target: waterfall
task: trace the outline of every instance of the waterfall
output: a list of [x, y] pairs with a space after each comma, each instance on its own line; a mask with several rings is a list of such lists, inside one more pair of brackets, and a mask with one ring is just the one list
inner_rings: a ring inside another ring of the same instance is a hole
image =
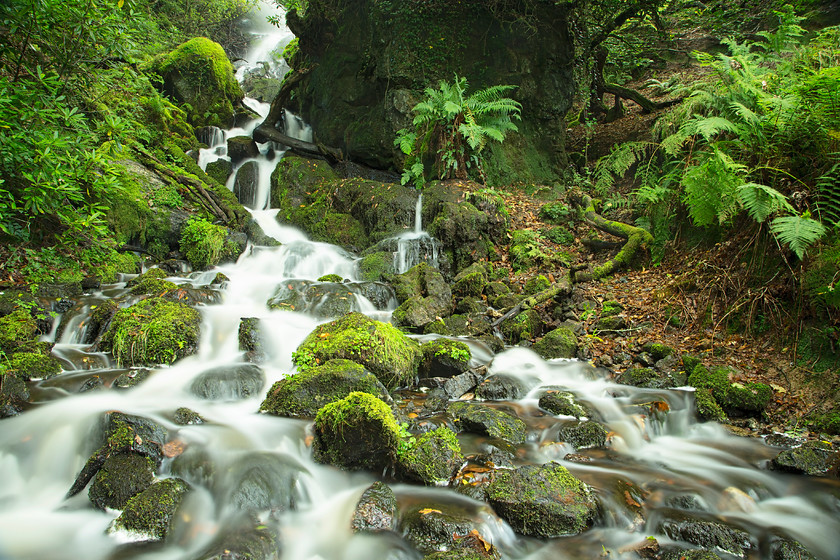
[[394, 252], [394, 267], [397, 273], [404, 273], [421, 262], [425, 262], [434, 267], [439, 268], [440, 250], [439, 242], [422, 229], [422, 206], [423, 198], [421, 193], [418, 197], [415, 208], [414, 226], [413, 231], [402, 234], [385, 242], [386, 247], [391, 240], [396, 244]]

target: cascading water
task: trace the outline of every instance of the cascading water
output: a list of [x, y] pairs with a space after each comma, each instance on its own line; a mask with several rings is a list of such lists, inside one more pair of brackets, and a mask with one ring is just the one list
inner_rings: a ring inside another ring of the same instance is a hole
[[422, 229], [422, 209], [423, 197], [421, 192], [416, 202], [414, 227], [413, 231], [404, 233], [394, 239], [396, 243], [396, 250], [394, 254], [394, 268], [399, 273], [403, 273], [421, 262], [425, 262], [431, 266], [439, 267], [439, 243]]
[[[354, 257], [333, 246], [312, 242], [295, 229], [276, 223], [276, 210], [259, 209], [252, 212], [267, 234], [283, 244], [278, 247], [252, 247], [236, 262], [189, 276], [194, 286], [208, 285], [219, 271], [229, 278], [217, 304], [202, 305], [202, 337], [198, 354], [151, 372], [147, 380], [127, 392], [112, 388], [78, 393], [85, 380], [98, 375], [109, 385], [118, 375], [139, 373], [114, 366], [107, 355], [86, 351], [84, 325], [92, 308], [127, 291], [124, 283], [108, 286], [79, 303], [74, 320], [67, 319], [54, 352], [66, 363], [64, 374], [32, 386], [38, 407], [2, 422], [0, 434], [0, 560], [190, 559], [207, 557], [204, 552], [219, 536], [236, 534], [244, 523], [231, 493], [242, 485], [243, 474], [261, 468], [276, 491], [257, 515], [261, 523], [278, 531], [278, 558], [285, 560], [419, 560], [422, 556], [393, 534], [352, 534], [349, 521], [357, 500], [379, 473], [347, 472], [313, 462], [308, 443], [308, 422], [256, 413], [267, 387], [293, 371], [291, 354], [318, 323], [326, 320], [322, 300], [312, 301], [308, 311], [268, 308], [266, 303], [289, 286], [324, 287], [317, 278], [335, 273], [357, 286]], [[513, 376], [526, 385], [523, 398], [507, 402], [529, 426], [528, 441], [513, 448], [517, 464], [559, 461], [594, 488], [604, 512], [594, 528], [574, 537], [545, 540], [519, 537], [486, 504], [448, 489], [392, 484], [401, 507], [421, 503], [453, 505], [470, 516], [482, 537], [500, 549], [503, 558], [537, 560], [595, 558], [608, 550], [611, 558], [638, 558], [625, 548], [650, 536], [667, 543], [660, 525], [690, 501], [704, 519], [725, 521], [748, 532], [757, 545], [747, 558], [771, 558], [767, 542], [774, 535], [796, 539], [821, 560], [836, 560], [840, 546], [840, 490], [836, 482], [777, 474], [761, 468], [775, 451], [759, 440], [734, 437], [716, 424], [694, 422], [691, 391], [640, 389], [613, 384], [580, 362], [544, 361], [528, 348], [513, 348], [494, 356], [478, 343], [469, 340], [476, 365], [487, 365], [490, 374]], [[118, 512], [93, 510], [85, 492], [69, 500], [64, 497], [92, 452], [91, 436], [106, 412], [116, 410], [149, 418], [167, 428], [185, 450], [179, 457], [164, 461], [160, 476], [179, 474], [193, 485], [179, 512], [169, 539], [159, 547], [122, 547], [137, 535], [105, 533]], [[261, 366], [266, 378], [262, 393], [238, 401], [201, 399], [191, 388], [197, 376], [212, 368], [243, 363], [237, 335], [241, 318], [259, 318], [268, 355]], [[573, 392], [611, 433], [605, 449], [576, 449], [556, 442], [558, 428], [577, 422], [571, 417], [546, 415], [536, 400], [546, 390], [559, 388]], [[374, 303], [358, 288], [355, 308], [385, 320], [394, 302]], [[617, 483], [632, 484], [645, 494], [643, 518], [627, 512], [634, 498]], [[173, 421], [175, 410], [186, 406], [207, 419], [204, 425], [182, 425]], [[460, 435], [465, 453], [487, 450], [488, 438]], [[422, 234], [420, 199], [412, 236]]]

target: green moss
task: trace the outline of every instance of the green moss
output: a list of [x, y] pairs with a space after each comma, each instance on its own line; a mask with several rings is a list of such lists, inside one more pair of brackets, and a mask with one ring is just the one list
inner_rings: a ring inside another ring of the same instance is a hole
[[414, 445], [398, 453], [398, 460], [401, 467], [409, 474], [409, 478], [423, 483], [427, 485], [433, 485], [448, 482], [456, 470], [460, 467], [464, 460], [459, 442], [455, 434], [448, 428], [444, 426], [424, 434], [418, 438]]
[[6, 364], [8, 374], [13, 374], [23, 379], [28, 380], [35, 378], [41, 378], [46, 379], [59, 374], [62, 370], [60, 363], [55, 358], [40, 353], [26, 352], [19, 352], [10, 356]]
[[177, 510], [184, 496], [189, 490], [188, 484], [182, 480], [173, 478], [163, 480], [154, 484], [128, 501], [122, 513], [114, 522], [114, 529], [122, 529], [148, 535], [155, 540], [163, 540], [169, 531]]
[[577, 338], [573, 330], [568, 327], [560, 327], [551, 331], [533, 345], [533, 349], [542, 357], [546, 359], [561, 358], [574, 358], [577, 353]]
[[540, 230], [541, 235], [547, 239], [560, 245], [572, 245], [575, 240], [574, 234], [567, 228], [563, 226], [554, 227]]
[[146, 294], [161, 295], [166, 292], [177, 289], [177, 285], [171, 281], [155, 278], [144, 278], [142, 281], [137, 283], [130, 289], [130, 293], [136, 295], [144, 295]]
[[344, 279], [340, 276], [336, 274], [327, 274], [317, 279], [318, 282], [328, 282], [341, 283]]
[[472, 356], [469, 346], [463, 342], [451, 339], [439, 338], [423, 344], [421, 348], [426, 358], [435, 357], [439, 359], [447, 359], [465, 366], [468, 364]]
[[840, 434], [840, 412], [828, 412], [830, 413], [814, 414], [808, 418], [808, 423], [814, 431], [818, 431], [823, 433], [835, 435]]
[[381, 281], [385, 280], [396, 272], [393, 263], [393, 257], [391, 253], [383, 252], [377, 252], [364, 256], [358, 263], [359, 270], [361, 279], [365, 281]]
[[520, 419], [506, 412], [484, 405], [457, 401], [450, 404], [447, 409], [456, 426], [463, 430], [486, 435], [493, 438], [499, 438], [515, 444], [524, 442], [527, 430], [525, 423]]
[[226, 227], [212, 224], [202, 218], [192, 218], [183, 229], [180, 241], [180, 247], [186, 258], [194, 268], [201, 269], [216, 265], [224, 259], [233, 259], [238, 253], [238, 248], [228, 240], [229, 231]]
[[729, 370], [725, 368], [717, 368], [711, 371], [699, 364], [688, 378], [688, 384], [694, 387], [709, 389], [715, 400], [723, 410], [731, 414], [735, 412], [742, 413], [761, 413], [766, 407], [772, 396], [772, 389], [764, 383], [748, 383], [744, 385], [737, 383], [730, 383], [729, 378]]
[[374, 395], [381, 399], [390, 399], [389, 395], [377, 378], [357, 363], [347, 360], [331, 360], [320, 366], [313, 367], [287, 377], [275, 383], [268, 392], [266, 398], [260, 406], [260, 411], [283, 416], [298, 417], [314, 417], [324, 405], [346, 398], [351, 392], [362, 392]]
[[527, 295], [533, 295], [545, 290], [551, 286], [551, 282], [543, 275], [537, 275], [527, 280], [523, 289], [523, 293]]
[[600, 316], [603, 317], [609, 317], [619, 315], [623, 311], [624, 307], [618, 302], [614, 300], [608, 300], [603, 303]]
[[18, 308], [10, 314], [0, 318], [0, 351], [7, 353], [11, 353], [22, 347], [33, 344], [36, 340], [37, 336], [37, 324], [26, 309]]
[[687, 375], [690, 375], [694, 372], [696, 368], [702, 364], [701, 360], [694, 356], [688, 355], [684, 355], [682, 358], [683, 367]]
[[670, 356], [674, 353], [674, 349], [672, 347], [659, 343], [648, 343], [643, 346], [643, 351], [648, 353], [652, 356], [654, 360], [658, 361]]
[[370, 371], [389, 389], [408, 384], [416, 377], [422, 354], [417, 343], [409, 338], [392, 325], [373, 320], [360, 313], [351, 313], [332, 322], [321, 325], [306, 338], [293, 355], [293, 361], [301, 371], [332, 359], [340, 358], [352, 360], [363, 365]]
[[101, 346], [104, 351], [111, 351], [118, 363], [126, 365], [140, 365], [169, 364], [196, 351], [199, 337], [200, 312], [182, 303], [170, 302], [156, 297], [144, 300], [117, 313], [103, 336]]
[[540, 335], [542, 328], [542, 321], [538, 313], [533, 308], [520, 313], [511, 319], [504, 321], [501, 325], [501, 329], [506, 341], [510, 344], [516, 344], [522, 341], [530, 340]]
[[706, 388], [698, 388], [695, 392], [695, 405], [698, 416], [703, 420], [714, 421], [724, 423], [729, 420], [726, 414], [714, 398], [710, 389]]

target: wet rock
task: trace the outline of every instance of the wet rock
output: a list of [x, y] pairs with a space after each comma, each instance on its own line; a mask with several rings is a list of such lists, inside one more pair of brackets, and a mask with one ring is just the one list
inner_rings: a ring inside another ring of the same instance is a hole
[[211, 456], [207, 449], [197, 446], [188, 446], [184, 452], [174, 458], [170, 466], [170, 471], [171, 475], [182, 478], [192, 485], [200, 485], [208, 488], [212, 488], [214, 483], [217, 479], [217, 472], [221, 470]]
[[234, 523], [227, 521], [213, 540], [195, 560], [270, 560], [278, 557], [279, 550], [278, 536], [275, 531], [265, 523], [256, 523], [246, 516], [244, 520], [238, 520]]
[[766, 407], [772, 396], [772, 390], [768, 385], [761, 383], [748, 383], [744, 384], [732, 382], [728, 379], [734, 372], [728, 368], [723, 367], [710, 370], [701, 365], [697, 365], [687, 380], [688, 384], [699, 389], [708, 389], [716, 401], [725, 412], [731, 415], [747, 415], [760, 414]]
[[542, 320], [537, 312], [533, 309], [529, 309], [501, 323], [500, 328], [505, 340], [508, 344], [515, 345], [523, 341], [527, 341], [537, 337], [541, 334], [543, 326]]
[[706, 388], [697, 388], [694, 393], [695, 403], [695, 407], [698, 417], [704, 420], [725, 423], [728, 419], [726, 414], [714, 398], [710, 389]]
[[699, 512], [708, 511], [708, 507], [704, 503], [697, 495], [689, 494], [670, 496], [665, 502], [665, 506], [688, 511], [695, 511]]
[[222, 366], [208, 370], [198, 375], [190, 385], [189, 391], [194, 395], [205, 400], [223, 400], [228, 401], [246, 399], [259, 393], [262, 389], [265, 382], [265, 376], [261, 368], [253, 364], [237, 364], [239, 365]]
[[471, 352], [469, 346], [463, 342], [444, 338], [440, 338], [422, 344], [421, 349], [423, 353], [423, 361], [420, 368], [420, 378], [437, 377], [453, 377], [466, 371], [469, 367]]
[[307, 311], [322, 319], [342, 316], [351, 312], [360, 311], [360, 307], [354, 292], [349, 286], [342, 283], [319, 283], [308, 286], [304, 292], [304, 297], [307, 302]]
[[126, 365], [145, 365], [168, 364], [196, 352], [199, 340], [201, 316], [198, 311], [184, 304], [166, 301], [161, 298], [153, 297], [141, 301], [128, 308], [118, 311], [103, 336], [100, 345], [102, 351], [111, 351], [118, 363]]
[[343, 399], [324, 406], [317, 414], [314, 426], [313, 455], [316, 461], [352, 470], [363, 469], [379, 471], [392, 463], [398, 444], [401, 439], [400, 428], [390, 408], [382, 401], [370, 394], [361, 392], [354, 392]]
[[245, 353], [246, 360], [252, 363], [260, 363], [264, 362], [267, 356], [260, 328], [260, 318], [242, 318], [239, 325], [238, 334], [239, 350]]
[[7, 398], [9, 402], [27, 402], [30, 398], [30, 391], [25, 381], [16, 375], [7, 373], [2, 376], [2, 384], [0, 384], [0, 395]]
[[400, 386], [407, 386], [415, 380], [422, 357], [422, 353], [418, 344], [392, 325], [373, 320], [359, 313], [351, 313], [337, 320], [321, 325], [309, 334], [293, 355], [294, 362], [301, 371], [332, 359], [349, 359], [360, 364], [377, 376], [386, 388], [390, 390]]
[[522, 420], [511, 414], [489, 406], [459, 401], [450, 404], [447, 408], [447, 412], [459, 430], [481, 434], [494, 438], [499, 438], [514, 444], [525, 442], [526, 426]]
[[661, 547], [661, 552], [658, 560], [722, 560], [720, 556], [710, 551], [699, 549], [688, 549], [673, 545], [666, 545]]
[[259, 149], [255, 141], [249, 136], [235, 136], [227, 139], [227, 147], [228, 155], [234, 165], [246, 159], [255, 158], [259, 155]]
[[607, 433], [606, 429], [596, 422], [592, 421], [585, 421], [574, 425], [567, 425], [560, 428], [557, 436], [559, 441], [565, 442], [573, 446], [577, 449], [581, 449], [603, 447], [606, 443]]
[[397, 528], [397, 502], [396, 497], [390, 487], [380, 481], [376, 481], [364, 491], [354, 511], [351, 521], [351, 527], [354, 532], [369, 532], [392, 531]]
[[423, 404], [423, 408], [426, 413], [432, 413], [441, 412], [445, 410], [451, 400], [442, 388], [433, 388], [428, 394]]
[[293, 311], [301, 311], [305, 310], [307, 302], [304, 293], [305, 289], [313, 282], [305, 280], [288, 280], [278, 287], [276, 292], [267, 302], [269, 309], [287, 309]]
[[14, 375], [23, 380], [40, 379], [48, 379], [60, 374], [62, 369], [59, 361], [50, 355], [32, 352], [17, 352], [8, 357], [5, 364], [6, 368], [6, 375]]
[[427, 485], [447, 484], [465, 461], [457, 438], [453, 432], [445, 427], [440, 427], [419, 437], [409, 449], [398, 453], [397, 467], [401, 477], [409, 481], [421, 483]]
[[145, 456], [134, 453], [119, 453], [106, 459], [101, 468], [90, 485], [89, 492], [89, 499], [96, 508], [103, 510], [109, 508], [122, 510], [130, 498], [138, 494], [150, 486], [154, 479], [154, 462]]
[[395, 273], [393, 253], [384, 251], [378, 251], [365, 255], [358, 263], [360, 278], [366, 281], [380, 282], [385, 280]]
[[160, 268], [152, 268], [147, 271], [139, 275], [126, 283], [126, 287], [130, 288], [129, 293], [136, 295], [143, 295], [147, 294], [160, 295], [166, 292], [177, 288], [176, 284], [165, 279], [170, 275]]
[[298, 479], [304, 471], [302, 466], [282, 455], [265, 452], [252, 452], [238, 457], [222, 472], [217, 472], [215, 477], [217, 490], [225, 495], [226, 503], [242, 511], [257, 512], [267, 510], [274, 512], [282, 512], [294, 509], [296, 505], [296, 485]]
[[559, 415], [573, 416], [579, 418], [590, 415], [586, 407], [578, 402], [576, 397], [573, 393], [566, 391], [549, 389], [545, 394], [539, 398], [538, 405], [552, 414]]
[[387, 390], [377, 378], [362, 366], [349, 360], [338, 359], [329, 361], [321, 366], [317, 366], [287, 377], [275, 383], [270, 389], [260, 407], [260, 411], [280, 416], [314, 418], [320, 409], [327, 404], [343, 399], [353, 392], [364, 392], [375, 396], [391, 405], [392, 401]]
[[178, 508], [183, 498], [189, 490], [189, 486], [185, 481], [175, 478], [162, 480], [150, 486], [139, 494], [129, 499], [122, 513], [109, 528], [109, 532], [124, 530], [143, 535], [149, 540], [159, 541], [164, 540], [170, 529]]
[[813, 476], [829, 476], [837, 478], [840, 465], [840, 454], [834, 446], [827, 442], [819, 441], [804, 442], [800, 447], [780, 452], [771, 462], [771, 468], [775, 470]]
[[112, 383], [112, 388], [119, 389], [127, 389], [135, 387], [147, 379], [151, 374], [151, 370], [144, 368], [138, 368], [119, 375]]
[[93, 375], [84, 381], [77, 392], [82, 393], [94, 390], [99, 390], [104, 388], [104, 383], [99, 375]]
[[206, 169], [206, 173], [212, 178], [222, 185], [226, 185], [229, 178], [233, 171], [233, 165], [229, 160], [223, 159], [218, 159], [218, 160], [208, 163]]
[[628, 328], [629, 324], [626, 318], [619, 315], [613, 316], [601, 316], [593, 328], [599, 332], [611, 334]]
[[175, 412], [173, 419], [174, 422], [179, 425], [199, 425], [205, 423], [205, 419], [198, 413], [186, 407], [179, 407]]
[[233, 187], [233, 192], [239, 202], [244, 206], [251, 208], [255, 208], [257, 203], [257, 194], [259, 182], [259, 164], [255, 161], [247, 161], [236, 171]]
[[482, 537], [478, 532], [474, 530], [467, 535], [458, 540], [454, 548], [446, 551], [435, 552], [424, 557], [423, 560], [499, 560], [501, 556], [497, 548]]
[[474, 389], [483, 377], [483, 375], [477, 371], [469, 370], [462, 374], [453, 377], [449, 379], [443, 384], [442, 389], [450, 400], [457, 399]]
[[405, 538], [419, 551], [425, 554], [443, 551], [449, 551], [457, 547], [459, 539], [463, 538], [476, 528], [476, 524], [473, 519], [463, 513], [461, 509], [441, 503], [415, 505], [403, 513], [400, 520], [399, 527]]
[[618, 377], [617, 381], [622, 384], [639, 387], [656, 389], [667, 388], [671, 388], [675, 386], [673, 380], [667, 375], [650, 368], [630, 367]]
[[393, 321], [395, 325], [421, 329], [439, 317], [445, 317], [451, 314], [454, 308], [451, 301], [451, 290], [439, 271], [425, 263], [420, 263], [404, 274], [395, 275], [392, 282], [400, 305], [393, 313]]
[[744, 531], [716, 521], [709, 521], [681, 515], [664, 521], [658, 529], [673, 540], [686, 542], [703, 548], [707, 550], [720, 550], [739, 557], [745, 557], [754, 546], [748, 533]]
[[497, 401], [510, 400], [517, 400], [523, 397], [527, 392], [529, 388], [524, 381], [514, 376], [502, 374], [495, 374], [488, 377], [477, 386], [475, 392], [475, 397], [485, 400], [493, 400]]
[[487, 270], [485, 265], [481, 263], [474, 263], [464, 269], [455, 276], [452, 288], [452, 294], [458, 298], [481, 296], [488, 281]]
[[771, 546], [771, 556], [772, 560], [817, 560], [817, 556], [814, 555], [798, 542], [790, 539], [780, 539], [773, 542]]
[[577, 353], [577, 338], [573, 330], [568, 327], [559, 327], [547, 333], [544, 337], [534, 344], [533, 348], [539, 355], [545, 359], [562, 358], [574, 358]]
[[[481, 337], [482, 333], [487, 333], [491, 326], [491, 320], [484, 314], [474, 314], [470, 315], [453, 315], [449, 317], [439, 318], [424, 327], [424, 334], [439, 334], [445, 336], [472, 336]], [[493, 341], [501, 342], [491, 335], [481, 338], [482, 341], [493, 347]]]
[[491, 481], [487, 487], [488, 502], [500, 516], [508, 522], [514, 530], [523, 535], [545, 538], [550, 538], [580, 533], [590, 527], [596, 515], [597, 505], [588, 486], [571, 475], [565, 467], [555, 462], [540, 466], [528, 465], [512, 470], [498, 470], [493, 473]]

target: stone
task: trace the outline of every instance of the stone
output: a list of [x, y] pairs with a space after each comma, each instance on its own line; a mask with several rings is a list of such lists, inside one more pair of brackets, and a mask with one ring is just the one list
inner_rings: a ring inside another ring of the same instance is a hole
[[577, 355], [577, 347], [578, 343], [576, 335], [572, 329], [564, 326], [560, 327], [548, 332], [545, 336], [533, 345], [533, 350], [545, 359], [564, 358], [568, 359], [573, 358]]
[[524, 443], [527, 430], [524, 422], [515, 416], [501, 410], [485, 405], [458, 401], [450, 404], [447, 408], [447, 412], [459, 430], [486, 435], [492, 438], [499, 438], [514, 444]]
[[420, 263], [405, 273], [394, 276], [392, 283], [400, 305], [392, 314], [392, 321], [398, 326], [421, 329], [438, 318], [450, 315], [454, 308], [451, 299], [451, 291], [440, 272], [426, 263]]
[[394, 531], [397, 527], [397, 499], [392, 489], [381, 481], [376, 481], [365, 490], [355, 508], [351, 521], [352, 532], [369, 532]]
[[606, 429], [596, 422], [590, 420], [571, 425], [565, 425], [560, 428], [557, 436], [559, 441], [565, 442], [575, 447], [575, 449], [582, 449], [599, 447], [603, 447], [606, 443], [607, 433]]
[[237, 365], [221, 366], [203, 372], [196, 377], [190, 385], [189, 389], [192, 394], [202, 399], [220, 401], [232, 401], [246, 399], [255, 395], [261, 391], [265, 382], [265, 375], [259, 366], [252, 364], [239, 364]]
[[157, 482], [133, 497], [128, 501], [124, 510], [114, 521], [108, 531], [125, 530], [143, 535], [147, 540], [158, 541], [164, 540], [170, 530], [181, 502], [191, 487], [184, 481], [175, 477]]
[[528, 387], [524, 381], [512, 375], [499, 374], [495, 374], [488, 377], [477, 386], [475, 392], [475, 397], [485, 400], [501, 401], [508, 400], [517, 400], [523, 397], [527, 393]]
[[147, 457], [136, 453], [117, 453], [107, 458], [89, 486], [89, 499], [96, 508], [103, 510], [107, 508], [123, 510], [130, 498], [138, 494], [151, 485], [154, 480], [154, 462]]
[[440, 338], [421, 344], [421, 350], [423, 354], [423, 361], [420, 368], [420, 378], [437, 377], [446, 377], [450, 378], [465, 372], [469, 367], [471, 356], [471, 350], [467, 344], [460, 341], [444, 338]]
[[398, 472], [403, 479], [431, 486], [444, 484], [448, 483], [464, 463], [464, 458], [457, 438], [453, 432], [445, 427], [441, 427], [421, 435], [409, 449], [398, 453], [397, 468]]
[[804, 442], [801, 446], [780, 452], [770, 463], [772, 469], [780, 471], [813, 476], [830, 476], [837, 479], [840, 468], [840, 453], [831, 443], [820, 441]]
[[255, 141], [249, 136], [235, 136], [227, 139], [227, 151], [232, 163], [235, 165], [246, 159], [255, 158], [259, 155], [259, 149]]
[[585, 406], [578, 402], [576, 396], [572, 393], [568, 391], [558, 390], [549, 390], [539, 398], [538, 405], [552, 414], [557, 415], [573, 416], [578, 419], [582, 417], [591, 415]]

